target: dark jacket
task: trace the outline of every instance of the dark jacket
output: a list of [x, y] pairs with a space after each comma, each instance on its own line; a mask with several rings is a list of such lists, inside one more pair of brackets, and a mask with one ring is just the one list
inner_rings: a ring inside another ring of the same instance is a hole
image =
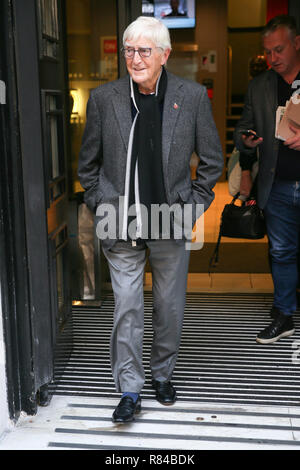
[[250, 82], [245, 100], [245, 104], [242, 116], [237, 125], [234, 134], [234, 138], [237, 149], [249, 155], [253, 153], [253, 149], [248, 149], [244, 146], [241, 134], [242, 130], [253, 129], [261, 137], [263, 137], [263, 142], [259, 146], [259, 171], [257, 179], [257, 202], [260, 207], [264, 208], [268, 200], [274, 179], [277, 161], [279, 145], [279, 141], [275, 137], [276, 112], [277, 108], [277, 74], [272, 70], [268, 70], [255, 78]]

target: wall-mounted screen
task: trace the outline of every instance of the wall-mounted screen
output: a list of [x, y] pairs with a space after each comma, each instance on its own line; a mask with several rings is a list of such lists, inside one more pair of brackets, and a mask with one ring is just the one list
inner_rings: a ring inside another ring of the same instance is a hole
[[195, 0], [142, 0], [142, 12], [143, 16], [153, 16], [161, 20], [169, 29], [188, 28], [195, 28]]

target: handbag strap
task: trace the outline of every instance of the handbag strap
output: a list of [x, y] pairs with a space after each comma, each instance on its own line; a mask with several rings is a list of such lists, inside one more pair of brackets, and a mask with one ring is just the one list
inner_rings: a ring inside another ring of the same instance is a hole
[[[216, 245], [213, 253], [210, 259], [209, 266], [208, 274], [211, 274], [211, 269], [217, 267], [219, 260], [219, 250], [221, 241], [222, 233], [222, 216], [221, 219], [219, 233]], [[232, 200], [230, 204], [234, 204], [235, 202], [238, 198], [240, 194], [240, 192], [239, 192], [237, 193], [236, 193]]]
[[231, 202], [231, 204], [234, 204], [236, 200], [237, 200], [240, 195], [240, 192], [237, 192], [233, 198]]
[[211, 274], [211, 269], [216, 267], [218, 266], [219, 258], [219, 250], [222, 234], [222, 224], [221, 222], [219, 233], [217, 242], [213, 253], [210, 259], [209, 266], [208, 274]]

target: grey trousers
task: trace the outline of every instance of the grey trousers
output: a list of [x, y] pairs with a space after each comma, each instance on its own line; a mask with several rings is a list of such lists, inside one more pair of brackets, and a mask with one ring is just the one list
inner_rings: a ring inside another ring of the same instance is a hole
[[153, 296], [153, 314], [152, 318], [153, 336], [150, 364], [153, 379], [164, 381], [170, 380], [174, 369], [180, 344], [185, 302], [187, 278], [190, 252], [186, 250], [184, 241], [179, 244], [172, 240], [155, 240], [133, 247], [130, 242], [121, 241], [116, 243], [111, 249], [103, 251], [108, 261], [115, 301], [114, 324], [112, 332], [110, 350], [112, 371], [117, 391], [139, 393], [143, 387], [145, 379], [143, 360], [144, 310], [144, 291], [143, 287], [144, 269], [146, 263], [147, 247], [149, 250], [149, 261], [152, 272]]

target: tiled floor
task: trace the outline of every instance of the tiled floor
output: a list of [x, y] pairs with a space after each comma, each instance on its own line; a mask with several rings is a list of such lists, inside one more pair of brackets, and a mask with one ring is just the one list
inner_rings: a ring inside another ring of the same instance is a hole
[[[273, 282], [270, 274], [242, 273], [214, 273], [210, 275], [205, 273], [190, 273], [188, 276], [187, 292], [221, 292], [262, 293], [273, 293]], [[151, 290], [152, 284], [152, 280], [151, 273], [146, 273], [145, 278], [145, 290], [147, 291]]]

